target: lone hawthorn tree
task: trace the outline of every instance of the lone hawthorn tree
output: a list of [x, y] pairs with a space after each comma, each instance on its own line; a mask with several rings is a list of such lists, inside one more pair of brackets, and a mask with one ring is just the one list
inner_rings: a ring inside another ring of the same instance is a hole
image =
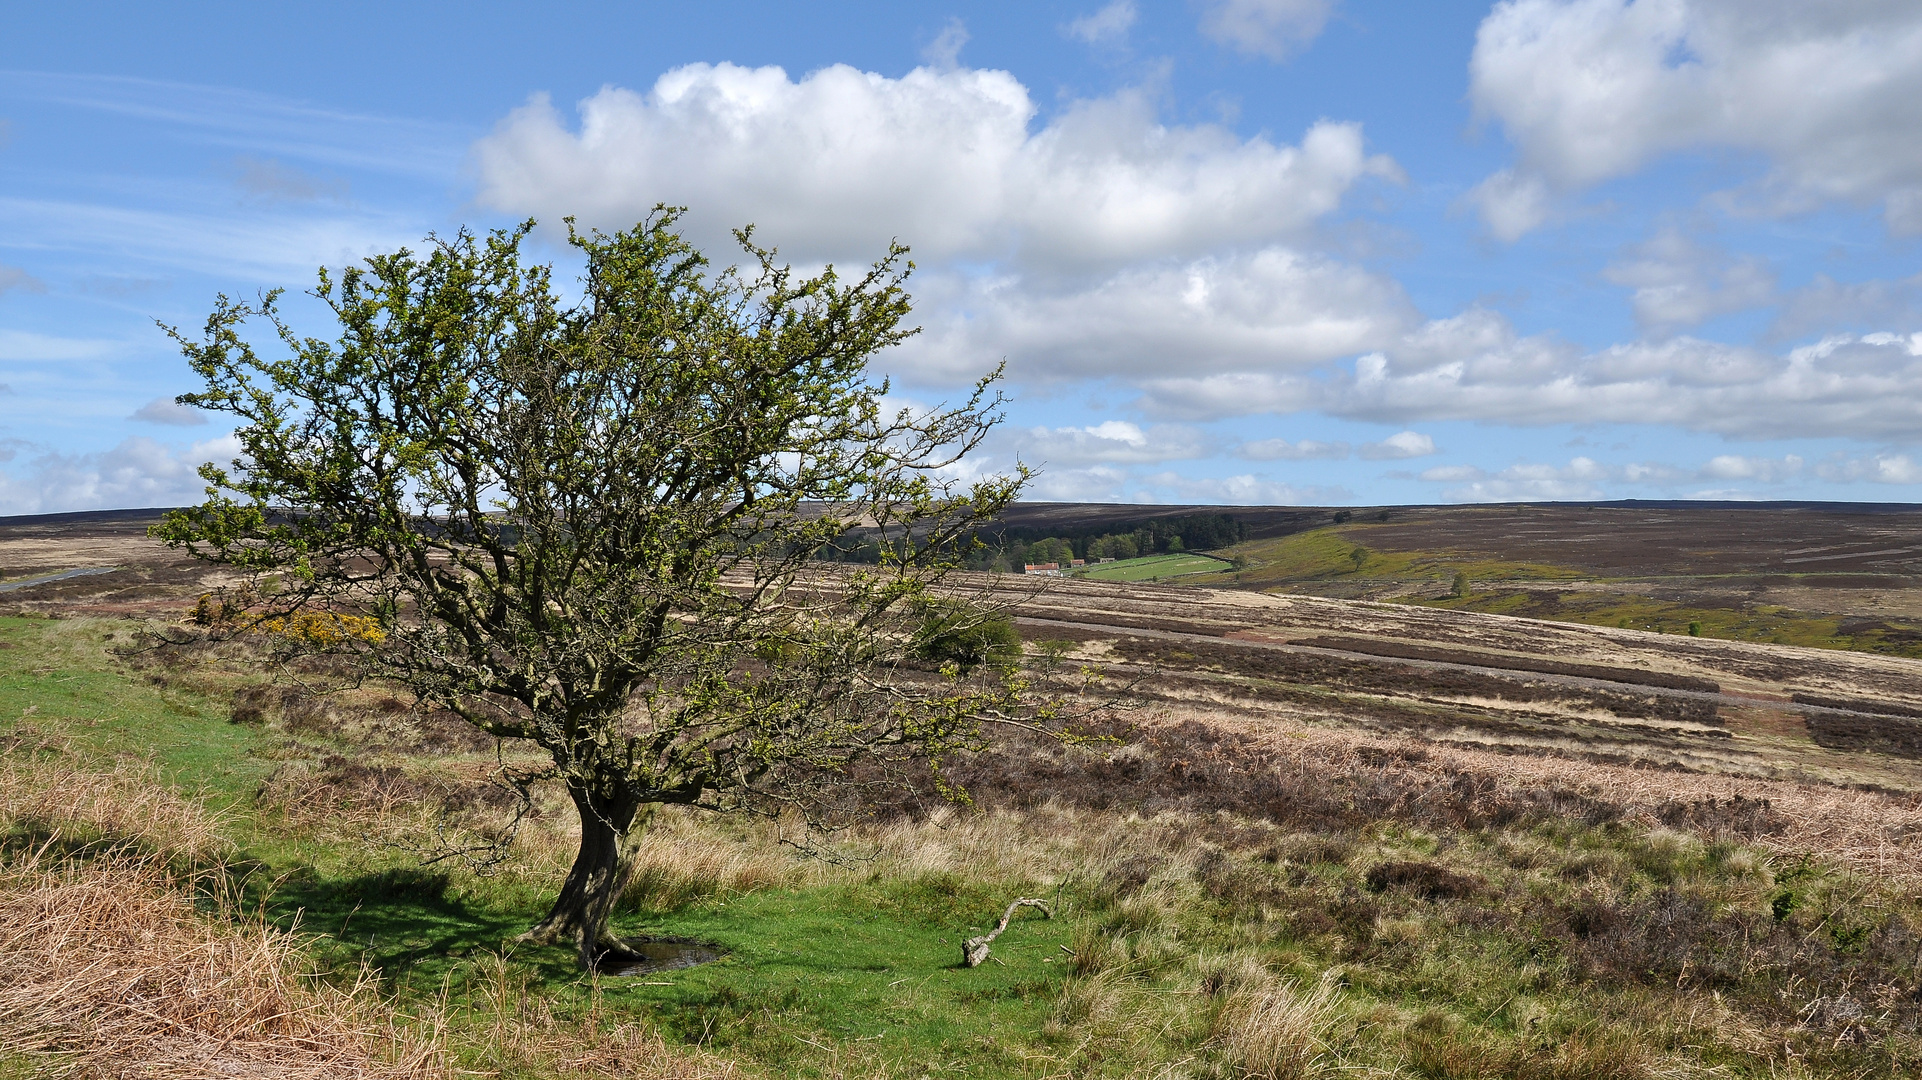
[[[630, 871], [631, 843], [660, 804], [765, 812], [814, 800], [865, 758], [940, 772], [942, 759], [979, 743], [985, 721], [1017, 717], [1023, 685], [1006, 666], [916, 668], [903, 659], [928, 653], [927, 626], [956, 630], [955, 600], [933, 593], [974, 526], [1005, 508], [1023, 486], [1026, 470], [959, 485], [950, 470], [1002, 417], [989, 375], [960, 407], [891, 412], [867, 367], [877, 351], [909, 337], [906, 250], [896, 245], [859, 277], [797, 276], [739, 232], [748, 272], [718, 271], [675, 230], [680, 210], [660, 209], [628, 232], [568, 234], [587, 262], [580, 301], [568, 305], [550, 287], [550, 268], [524, 263], [519, 245], [530, 228], [430, 241], [425, 256], [402, 250], [320, 279], [315, 292], [340, 324], [336, 341], [298, 336], [277, 311], [275, 292], [250, 305], [221, 296], [198, 341], [169, 328], [207, 387], [180, 402], [237, 417], [240, 451], [230, 470], [206, 464], [207, 502], [168, 514], [155, 535], [198, 556], [283, 583], [251, 616], [377, 619], [384, 633], [333, 635], [333, 645], [496, 737], [537, 743], [580, 813], [581, 848], [552, 908], [527, 939], [574, 947], [588, 968], [627, 955], [607, 922]], [[808, 559], [855, 527], [886, 536], [881, 565], [832, 572]], [[270, 323], [281, 349], [269, 360], [240, 336], [250, 319]]]

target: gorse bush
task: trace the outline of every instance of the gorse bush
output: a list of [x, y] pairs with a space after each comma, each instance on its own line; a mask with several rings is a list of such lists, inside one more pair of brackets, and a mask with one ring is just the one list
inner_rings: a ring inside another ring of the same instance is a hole
[[263, 619], [251, 629], [255, 632], [278, 637], [318, 648], [326, 648], [357, 640], [376, 646], [385, 640], [387, 634], [378, 621], [372, 617], [328, 612], [298, 612], [290, 615]]
[[350, 614], [324, 610], [303, 610], [268, 615], [254, 610], [264, 597], [251, 586], [238, 589], [202, 593], [188, 613], [189, 621], [198, 626], [239, 631], [281, 639], [290, 644], [322, 650], [353, 643], [378, 645], [385, 641], [387, 633], [380, 620], [371, 616]]

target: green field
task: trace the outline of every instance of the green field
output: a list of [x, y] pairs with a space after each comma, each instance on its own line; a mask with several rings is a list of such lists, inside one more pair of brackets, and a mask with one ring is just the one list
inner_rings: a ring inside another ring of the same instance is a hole
[[1077, 572], [1076, 576], [1105, 581], [1140, 582], [1194, 574], [1222, 572], [1233, 568], [1233, 564], [1210, 556], [1192, 553], [1177, 553], [1124, 560], [1091, 566]]

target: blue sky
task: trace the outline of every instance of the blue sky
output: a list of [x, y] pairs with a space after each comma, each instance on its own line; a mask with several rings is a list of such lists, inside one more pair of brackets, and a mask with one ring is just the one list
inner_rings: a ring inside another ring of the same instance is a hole
[[[1922, 7], [1906, 0], [1536, 0], [1418, 4], [1336, 0], [1117, 1], [1031, 4], [195, 5], [46, 4], [11, 12], [0, 45], [0, 514], [179, 504], [198, 497], [194, 465], [233, 452], [217, 420], [171, 404], [193, 378], [154, 323], [196, 327], [217, 295], [310, 287], [315, 271], [458, 229], [574, 215], [602, 228], [629, 225], [657, 201], [688, 204], [691, 235], [723, 257], [729, 228], [749, 222], [798, 264], [867, 262], [894, 236], [915, 248], [918, 338], [877, 360], [906, 402], [936, 402], [1005, 359], [1015, 406], [976, 468], [1039, 465], [1032, 497], [1102, 501], [1356, 504], [1635, 498], [1916, 500], [1922, 480]], [[566, 264], [546, 228], [534, 249]], [[328, 329], [297, 301], [304, 331]]]

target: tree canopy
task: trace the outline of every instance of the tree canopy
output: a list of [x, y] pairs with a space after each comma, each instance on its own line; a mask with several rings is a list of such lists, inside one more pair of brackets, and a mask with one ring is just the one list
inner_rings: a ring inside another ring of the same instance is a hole
[[[499, 738], [537, 744], [582, 817], [582, 848], [553, 909], [529, 936], [575, 947], [589, 967], [622, 952], [606, 921], [629, 872], [630, 839], [660, 803], [728, 811], [812, 807], [865, 760], [928, 771], [980, 741], [983, 721], [1015, 717], [1022, 686], [1009, 665], [926, 664], [929, 612], [952, 637], [975, 616], [940, 589], [967, 536], [1017, 496], [1026, 470], [961, 483], [954, 468], [1002, 417], [990, 374], [962, 404], [921, 411], [893, 409], [869, 362], [910, 335], [906, 250], [897, 244], [858, 276], [797, 275], [741, 231], [742, 268], [717, 270], [675, 230], [679, 211], [664, 208], [626, 232], [568, 232], [585, 265], [578, 301], [566, 302], [521, 249], [529, 229], [458, 235], [320, 276], [315, 295], [338, 323], [332, 340], [301, 335], [282, 317], [276, 292], [249, 304], [221, 296], [198, 339], [170, 329], [206, 388], [179, 401], [234, 417], [241, 452], [228, 467], [206, 464], [207, 501], [169, 514], [154, 532], [172, 545], [284, 586], [241, 617], [374, 619], [380, 633], [331, 635], [329, 645]], [[873, 566], [825, 568], [810, 556], [858, 527], [889, 536], [889, 555]], [[278, 343], [270, 356], [242, 337], [249, 322], [266, 323]]]

